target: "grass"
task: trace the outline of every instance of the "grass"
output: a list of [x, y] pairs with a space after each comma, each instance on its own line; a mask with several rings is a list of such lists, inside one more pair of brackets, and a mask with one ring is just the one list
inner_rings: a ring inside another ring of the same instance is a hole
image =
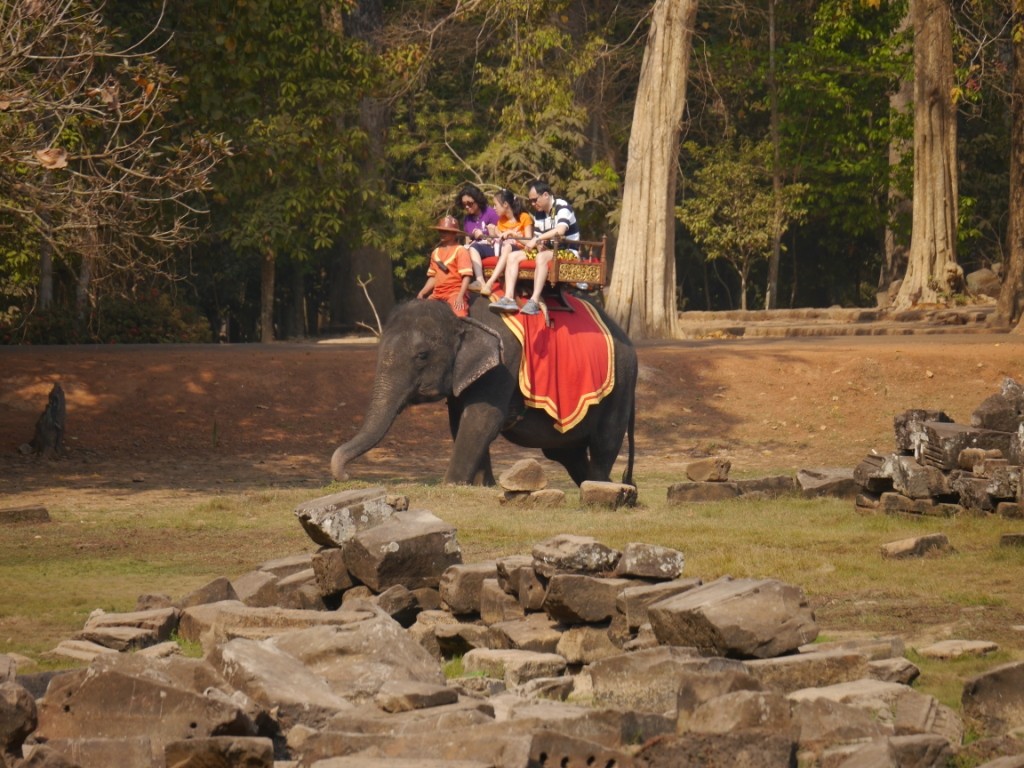
[[[986, 658], [939, 662], [912, 655], [923, 671], [917, 687], [956, 707], [964, 680], [996, 664], [1024, 658], [1024, 632], [1012, 628], [1024, 624], [1024, 549], [999, 547], [999, 535], [1020, 528], [1020, 522], [993, 517], [929, 518], [858, 514], [849, 501], [788, 498], [671, 505], [666, 500], [666, 479], [640, 476], [640, 506], [628, 510], [580, 509], [576, 487], [564, 486], [567, 501], [561, 508], [537, 510], [501, 506], [495, 489], [388, 483], [388, 491], [408, 495], [414, 507], [430, 510], [456, 527], [466, 563], [530, 552], [534, 544], [560, 533], [586, 534], [616, 548], [631, 542], [655, 543], [681, 550], [686, 556], [685, 574], [709, 581], [722, 576], [778, 579], [802, 587], [814, 608], [823, 635], [838, 638], [856, 634], [904, 636], [911, 654], [922, 639], [980, 639], [998, 642], [1000, 651]], [[296, 504], [355, 484], [318, 489], [260, 490], [129, 508], [100, 506], [87, 512], [51, 507], [51, 524], [6, 526], [0, 539], [0, 652], [16, 652], [35, 658], [81, 628], [91, 610], [132, 611], [138, 594], [165, 593], [176, 599], [216, 577], [239, 575], [272, 558], [316, 549], [291, 514]], [[926, 533], [946, 533], [955, 551], [946, 555], [907, 560], [886, 560], [879, 554], [882, 543]]]

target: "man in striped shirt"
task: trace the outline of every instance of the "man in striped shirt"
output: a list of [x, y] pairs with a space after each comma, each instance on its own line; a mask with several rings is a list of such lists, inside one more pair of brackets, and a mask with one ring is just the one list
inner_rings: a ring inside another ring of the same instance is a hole
[[[572, 242], [580, 240], [578, 223], [574, 211], [567, 201], [555, 197], [548, 183], [538, 180], [530, 183], [528, 197], [534, 211], [534, 237], [524, 242], [525, 249], [510, 254], [505, 273], [504, 298], [490, 305], [491, 311], [532, 315], [540, 313], [539, 300], [548, 272], [550, 262], [555, 258], [556, 237], [560, 239], [559, 247], [569, 250], [576, 250]], [[520, 264], [531, 257], [535, 262], [534, 287], [530, 298], [520, 309], [515, 300], [515, 290]]]

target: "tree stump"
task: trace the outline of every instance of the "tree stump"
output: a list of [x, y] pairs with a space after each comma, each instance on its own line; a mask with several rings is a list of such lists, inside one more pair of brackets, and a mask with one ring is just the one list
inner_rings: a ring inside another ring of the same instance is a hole
[[59, 383], [55, 383], [49, 393], [47, 405], [36, 423], [34, 436], [29, 444], [33, 452], [49, 458], [55, 458], [63, 453], [63, 437], [65, 429], [66, 413], [65, 395]]

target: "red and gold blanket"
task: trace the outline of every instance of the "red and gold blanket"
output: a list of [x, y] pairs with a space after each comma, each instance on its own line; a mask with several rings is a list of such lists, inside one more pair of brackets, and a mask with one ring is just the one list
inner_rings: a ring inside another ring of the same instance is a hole
[[[552, 417], [556, 430], [564, 432], [576, 426], [584, 417], [591, 406], [596, 404], [612, 391], [615, 383], [613, 341], [609, 331], [594, 308], [588, 303], [566, 294], [565, 298], [573, 311], [550, 311], [551, 327], [546, 326], [544, 315], [504, 314], [503, 319], [523, 345], [523, 354], [519, 375], [519, 383], [527, 405], [545, 410]], [[500, 297], [498, 290], [491, 301]]]

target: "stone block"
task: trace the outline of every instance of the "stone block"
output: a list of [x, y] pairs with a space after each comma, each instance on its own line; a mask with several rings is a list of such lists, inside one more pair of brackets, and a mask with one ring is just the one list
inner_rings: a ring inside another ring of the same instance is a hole
[[727, 659], [702, 657], [696, 649], [671, 646], [658, 646], [596, 661], [586, 670], [590, 681], [592, 700], [596, 706], [658, 714], [671, 713], [674, 717], [679, 705], [679, 692], [684, 679], [689, 675], [700, 673], [704, 674], [731, 671], [745, 676], [751, 680], [751, 687], [756, 688], [759, 684], [745, 672], [741, 662]]
[[[90, 667], [54, 679], [38, 704], [39, 724], [34, 736], [42, 741], [88, 739], [129, 740], [142, 733], [151, 741], [153, 761], [162, 761], [165, 745], [174, 741], [218, 735], [255, 736], [256, 727], [248, 712], [218, 689], [219, 677], [210, 665], [202, 660], [178, 658], [156, 660], [123, 654], [98, 657]], [[134, 764], [116, 761], [107, 765], [129, 765]]]
[[703, 703], [684, 719], [687, 732], [726, 734], [734, 732], [765, 731], [777, 733], [787, 733], [792, 729], [790, 705], [778, 691], [763, 691], [741, 690], [722, 694]]
[[459, 697], [457, 691], [445, 685], [440, 685], [406, 681], [392, 681], [384, 684], [375, 697], [376, 704], [384, 711], [390, 713], [404, 712], [442, 706], [456, 703]]
[[277, 585], [278, 579], [274, 574], [256, 569], [241, 575], [232, 580], [231, 584], [240, 601], [249, 607], [267, 607], [276, 606], [278, 602]]
[[672, 484], [668, 487], [667, 494], [668, 501], [673, 504], [686, 503], [693, 503], [728, 500], [740, 496], [742, 492], [738, 484], [734, 482], [699, 483], [693, 482], [682, 482]]
[[275, 768], [273, 743], [269, 738], [255, 737], [214, 736], [206, 738], [190, 739], [169, 743], [165, 748], [165, 760], [167, 768]]
[[978, 657], [987, 655], [998, 650], [999, 646], [995, 642], [975, 640], [947, 640], [934, 643], [917, 650], [919, 654], [927, 658], [949, 660], [965, 657]]
[[685, 733], [677, 736], [655, 740], [641, 749], [637, 756], [638, 763], [646, 768], [676, 768], [680, 766], [729, 766], [733, 768], [774, 768], [797, 765], [796, 756], [796, 744], [790, 734], [769, 734], [758, 730], [733, 733]]
[[557, 573], [584, 574], [610, 573], [614, 570], [621, 556], [620, 552], [604, 545], [591, 537], [561, 534], [533, 546], [534, 571], [547, 579]]
[[953, 551], [945, 534], [929, 534], [921, 536], [912, 537], [884, 544], [881, 548], [882, 557], [897, 559], [899, 558], [918, 557], [948, 553]]
[[924, 424], [928, 422], [935, 422], [952, 423], [952, 419], [942, 411], [938, 410], [918, 409], [909, 409], [893, 418], [896, 448], [901, 454], [916, 454], [924, 433]]
[[320, 595], [325, 597], [338, 595], [351, 588], [354, 584], [346, 566], [342, 549], [335, 547], [326, 547], [313, 554], [311, 562]]
[[394, 585], [373, 598], [373, 602], [385, 613], [395, 620], [402, 628], [408, 628], [416, 621], [416, 617], [420, 610], [419, 603], [416, 594], [402, 585]]
[[616, 606], [620, 614], [624, 616], [629, 631], [635, 631], [648, 622], [648, 607], [652, 604], [669, 597], [688, 591], [702, 584], [702, 580], [698, 578], [686, 578], [652, 584], [630, 586], [620, 591], [616, 599]]
[[237, 637], [247, 637], [251, 639], [262, 639], [286, 632], [322, 625], [344, 625], [365, 621], [375, 615], [375, 610], [364, 603], [357, 603], [355, 607], [346, 607], [333, 611], [311, 611], [275, 608], [257, 608], [246, 606], [239, 602], [226, 601], [196, 606], [183, 611], [179, 625], [179, 632], [183, 639], [192, 642], [201, 642], [208, 650], [218, 643]]
[[867, 658], [859, 653], [836, 650], [795, 654], [774, 658], [745, 661], [746, 670], [767, 688], [787, 693], [809, 687], [842, 683], [866, 677], [868, 673]]
[[37, 726], [37, 707], [34, 699], [25, 687], [12, 681], [0, 682], [0, 754], [20, 754], [21, 746]]
[[481, 621], [485, 624], [489, 625], [521, 618], [525, 615], [525, 611], [518, 601], [516, 597], [507, 593], [500, 587], [497, 578], [483, 580], [479, 596], [479, 609]]
[[447, 657], [464, 655], [471, 650], [478, 648], [486, 648], [492, 646], [491, 633], [487, 627], [481, 624], [460, 622], [450, 624], [445, 623], [434, 626], [434, 636], [442, 656]]
[[496, 562], [497, 579], [502, 589], [512, 595], [518, 595], [519, 581], [519, 571], [526, 569], [533, 572], [533, 557], [529, 555], [515, 555], [507, 557], [499, 558]]
[[491, 632], [494, 639], [494, 647], [527, 650], [542, 653], [555, 653], [562, 636], [561, 626], [555, 621], [541, 613], [527, 615], [520, 619], [501, 622], [491, 626]]
[[192, 591], [177, 603], [179, 610], [202, 604], [211, 603], [227, 600], [240, 600], [229, 579], [225, 577], [220, 577]]
[[498, 485], [506, 491], [519, 492], [529, 492], [542, 490], [547, 487], [547, 480], [542, 465], [535, 459], [524, 459], [518, 461], [511, 467], [500, 474], [498, 480]]
[[884, 492], [892, 490], [892, 478], [888, 476], [884, 468], [885, 457], [875, 454], [868, 454], [854, 467], [853, 474], [855, 482], [863, 489], [871, 494], [879, 495]]
[[613, 641], [606, 626], [598, 625], [581, 625], [566, 629], [561, 635], [554, 651], [570, 664], [590, 664], [597, 661], [619, 655], [623, 652]]
[[481, 674], [487, 677], [502, 679], [512, 688], [533, 679], [560, 675], [566, 669], [566, 659], [556, 654], [510, 649], [475, 649], [463, 656], [463, 665], [466, 675]]
[[854, 478], [853, 470], [845, 468], [805, 468], [798, 470], [795, 480], [802, 495], [806, 497], [823, 497], [854, 498], [859, 491], [859, 487]]
[[610, 619], [617, 613], [616, 602], [619, 592], [636, 583], [630, 579], [606, 578], [580, 574], [556, 574], [550, 579], [543, 609], [552, 619], [568, 625], [602, 622]]
[[666, 581], [676, 579], [682, 574], [685, 563], [685, 555], [678, 550], [658, 545], [630, 542], [626, 544], [614, 572], [616, 576]]
[[884, 470], [891, 479], [894, 491], [912, 499], [929, 499], [950, 494], [950, 490], [948, 478], [944, 471], [936, 467], [923, 465], [911, 456], [899, 455], [892, 455], [884, 462]]
[[732, 462], [727, 458], [717, 457], [709, 457], [689, 463], [685, 469], [687, 479], [695, 483], [710, 482], [724, 482], [728, 480]]
[[295, 508], [294, 513], [305, 531], [316, 544], [328, 547], [341, 547], [357, 533], [373, 527], [389, 519], [396, 510], [389, 502], [389, 498], [383, 486], [340, 492], [301, 503]]
[[313, 673], [322, 677], [336, 694], [358, 705], [374, 697], [386, 683], [401, 680], [441, 685], [444, 681], [444, 675], [435, 658], [390, 617], [378, 609], [362, 621], [344, 625], [323, 625], [276, 636], [271, 641], [275, 647], [295, 657]]
[[24, 506], [26, 507], [6, 508], [0, 509], [0, 524], [12, 524], [33, 523], [38, 524], [51, 522], [48, 510], [42, 506]]
[[637, 488], [632, 485], [611, 482], [593, 481], [587, 480], [580, 485], [580, 503], [584, 506], [597, 506], [615, 509], [624, 506], [635, 506], [637, 499]]
[[999, 735], [1024, 727], [1024, 662], [1017, 661], [998, 666], [968, 680], [964, 685], [961, 700], [964, 717], [977, 724], [985, 734]]
[[258, 565], [258, 570], [270, 573], [282, 580], [299, 573], [304, 572], [312, 568], [312, 553], [304, 552], [269, 560]]
[[450, 566], [462, 563], [462, 553], [456, 538], [456, 529], [427, 511], [411, 510], [395, 513], [372, 528], [356, 532], [344, 546], [344, 556], [349, 572], [361, 583], [378, 593], [397, 583], [412, 589], [423, 587], [438, 587], [442, 573]]
[[[163, 768], [164, 764], [162, 759], [155, 756], [151, 741], [146, 735], [124, 738], [97, 738], [88, 736], [66, 739], [52, 739], [46, 742], [45, 746], [48, 751], [53, 751], [44, 759], [38, 759], [37, 748], [27, 745], [25, 750], [29, 755], [26, 765], [43, 768], [63, 768], [67, 766], [77, 768], [109, 768], [113, 766], [130, 766], [134, 768]], [[69, 762], [51, 761], [52, 754], [60, 755]]]
[[652, 604], [648, 608], [648, 615], [656, 637], [663, 644], [697, 647], [703, 654], [740, 658], [769, 658], [790, 652], [815, 639], [819, 631], [803, 590], [776, 580], [732, 579], [726, 577]]
[[485, 579], [497, 579], [497, 565], [494, 560], [476, 563], [451, 565], [440, 575], [439, 590], [441, 598], [455, 615], [480, 613], [481, 589]]

